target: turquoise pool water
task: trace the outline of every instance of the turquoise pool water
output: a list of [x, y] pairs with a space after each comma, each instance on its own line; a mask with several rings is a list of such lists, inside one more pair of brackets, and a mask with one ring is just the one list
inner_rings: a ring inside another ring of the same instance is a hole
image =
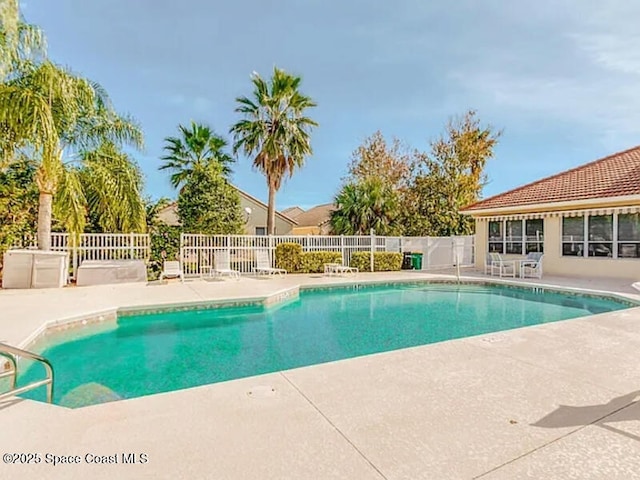
[[[296, 301], [271, 308], [253, 306], [120, 317], [112, 328], [99, 330], [82, 329], [81, 336], [48, 347], [41, 353], [53, 363], [55, 371], [55, 403], [74, 407], [180, 389], [315, 364], [475, 335], [623, 309], [630, 306], [616, 300], [496, 286], [428, 284], [395, 285], [310, 291], [303, 291]], [[33, 365], [19, 383], [41, 377], [40, 367]], [[44, 390], [27, 394], [31, 398], [44, 400]]]

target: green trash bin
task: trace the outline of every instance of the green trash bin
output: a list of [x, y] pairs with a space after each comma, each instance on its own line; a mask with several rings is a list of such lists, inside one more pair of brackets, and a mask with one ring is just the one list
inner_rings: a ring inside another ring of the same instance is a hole
[[421, 270], [422, 268], [422, 261], [423, 253], [413, 252], [411, 256], [412, 256], [412, 263], [413, 269], [417, 270]]

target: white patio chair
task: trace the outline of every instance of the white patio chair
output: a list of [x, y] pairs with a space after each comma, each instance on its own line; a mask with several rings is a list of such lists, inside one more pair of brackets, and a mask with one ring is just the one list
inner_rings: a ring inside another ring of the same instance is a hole
[[184, 282], [184, 275], [179, 261], [164, 261], [163, 266], [163, 270], [160, 275], [160, 280], [163, 280], [165, 278], [180, 278], [181, 282]]
[[340, 263], [328, 263], [324, 264], [324, 274], [328, 276], [339, 275], [345, 273], [350, 273], [354, 275], [359, 273], [359, 269], [355, 267], [351, 267], [344, 264], [344, 259], [342, 259]]
[[256, 250], [256, 261], [257, 265], [252, 270], [257, 274], [268, 274], [266, 275], [279, 274], [277, 275], [287, 274], [287, 270], [271, 267], [271, 263], [268, 251], [264, 250]]
[[632, 285], [632, 287], [639, 291], [640, 291], [640, 282], [634, 282]]
[[220, 276], [227, 275], [233, 277], [237, 280], [241, 279], [240, 278], [240, 272], [236, 270], [231, 269], [230, 263], [230, 254], [228, 250], [216, 252], [214, 256], [214, 268], [210, 272], [210, 276]]
[[492, 253], [491, 256], [492, 256], [490, 268], [491, 274], [492, 276], [497, 274], [501, 277], [511, 277], [515, 278], [516, 274], [516, 260], [504, 260], [500, 254], [496, 253]]
[[499, 262], [500, 256], [499, 254], [493, 252], [489, 252], [485, 258], [485, 274], [492, 274], [491, 268], [493, 263], [495, 262]]
[[520, 278], [542, 278], [543, 270], [542, 265], [543, 253], [539, 252], [529, 252], [526, 259], [520, 260]]

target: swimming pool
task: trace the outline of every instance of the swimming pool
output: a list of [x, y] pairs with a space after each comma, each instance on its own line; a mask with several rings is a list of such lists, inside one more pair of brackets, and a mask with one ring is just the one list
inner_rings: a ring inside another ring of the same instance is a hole
[[[349, 287], [300, 291], [300, 298], [274, 307], [256, 305], [141, 315], [122, 316], [109, 327], [84, 327], [81, 333], [61, 334], [58, 341], [41, 351], [53, 363], [56, 375], [54, 402], [63, 406], [76, 407], [174, 390], [409, 347], [628, 308], [631, 304], [613, 299], [503, 286], [411, 283], [370, 286], [358, 285]], [[20, 385], [43, 375], [39, 366], [33, 365], [20, 380]], [[24, 396], [44, 401], [44, 391], [35, 391]]]

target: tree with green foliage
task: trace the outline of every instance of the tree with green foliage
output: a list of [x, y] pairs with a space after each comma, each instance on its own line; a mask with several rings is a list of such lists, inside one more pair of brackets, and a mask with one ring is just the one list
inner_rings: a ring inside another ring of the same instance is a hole
[[184, 231], [191, 233], [210, 234], [242, 234], [244, 229], [244, 220], [240, 204], [240, 198], [237, 191], [226, 179], [219, 164], [213, 162], [206, 165], [195, 166], [188, 179], [180, 191], [177, 202], [177, 213]]
[[292, 75], [276, 67], [270, 80], [265, 82], [255, 71], [251, 78], [254, 88], [252, 97], [239, 97], [235, 100], [238, 104], [236, 111], [244, 117], [231, 128], [234, 139], [234, 154], [240, 152], [253, 157], [253, 166], [265, 175], [268, 188], [268, 201], [267, 234], [272, 235], [275, 230], [275, 196], [286, 176], [291, 177], [295, 170], [303, 166], [305, 158], [312, 154], [310, 139], [311, 128], [318, 124], [305, 114], [308, 109], [316, 106], [312, 99], [300, 92], [301, 77]]
[[89, 152], [84, 152], [82, 161], [78, 167], [67, 167], [77, 169], [77, 174], [80, 178], [81, 188], [87, 203], [88, 224], [93, 232], [122, 233], [144, 231], [146, 224], [146, 217], [145, 204], [143, 197], [143, 175], [135, 161], [128, 155], [116, 148], [113, 144], [105, 143], [97, 149]]
[[493, 157], [495, 147], [501, 134], [489, 126], [482, 126], [475, 111], [469, 111], [464, 116], [452, 119], [448, 123], [445, 134], [431, 143], [431, 153], [417, 153], [414, 174], [403, 200], [402, 221], [407, 235], [436, 236], [464, 235], [473, 233], [473, 219], [459, 213], [461, 208], [478, 200], [486, 180], [484, 169], [488, 160]]
[[164, 148], [166, 154], [161, 158], [165, 163], [158, 169], [171, 171], [171, 183], [173, 187], [179, 189], [186, 183], [196, 167], [213, 162], [220, 163], [222, 174], [228, 179], [232, 172], [230, 165], [236, 160], [225, 151], [228, 144], [224, 138], [216, 134], [209, 126], [192, 121], [189, 128], [179, 124], [180, 137], [165, 137], [166, 144]]
[[[101, 86], [54, 64], [46, 58], [44, 34], [37, 28], [23, 23], [16, 0], [4, 0], [0, 4], [0, 145], [4, 166], [23, 154], [37, 163], [35, 181], [39, 190], [38, 221], [38, 247], [45, 250], [49, 250], [52, 218], [56, 216], [70, 233], [80, 233], [85, 229], [88, 201], [82, 188], [80, 165], [91, 151], [100, 155], [105, 145], [142, 147], [142, 131], [132, 119], [117, 114]], [[131, 204], [117, 197], [112, 199], [114, 206], [121, 204], [123, 209]], [[122, 211], [123, 217], [128, 215], [135, 219], [141, 218], [132, 211]], [[109, 182], [117, 183], [121, 177], [115, 176], [108, 177]]]
[[37, 220], [38, 192], [34, 179], [37, 166], [26, 158], [22, 157], [13, 161], [5, 168], [0, 170], [0, 262], [2, 253], [8, 248], [15, 244], [19, 245], [29, 241], [36, 232]]
[[411, 157], [407, 150], [396, 137], [389, 144], [380, 131], [376, 131], [373, 135], [365, 139], [363, 143], [353, 152], [346, 179], [347, 183], [358, 182], [373, 177], [377, 178], [394, 190], [399, 191], [406, 186], [410, 176], [411, 168]]
[[396, 221], [399, 214], [399, 201], [397, 193], [390, 186], [380, 179], [373, 177], [369, 177], [359, 182], [346, 184], [335, 198], [336, 209], [331, 214], [331, 224], [333, 233], [340, 235], [368, 235], [372, 229], [377, 235], [396, 235], [400, 233], [399, 225]]

